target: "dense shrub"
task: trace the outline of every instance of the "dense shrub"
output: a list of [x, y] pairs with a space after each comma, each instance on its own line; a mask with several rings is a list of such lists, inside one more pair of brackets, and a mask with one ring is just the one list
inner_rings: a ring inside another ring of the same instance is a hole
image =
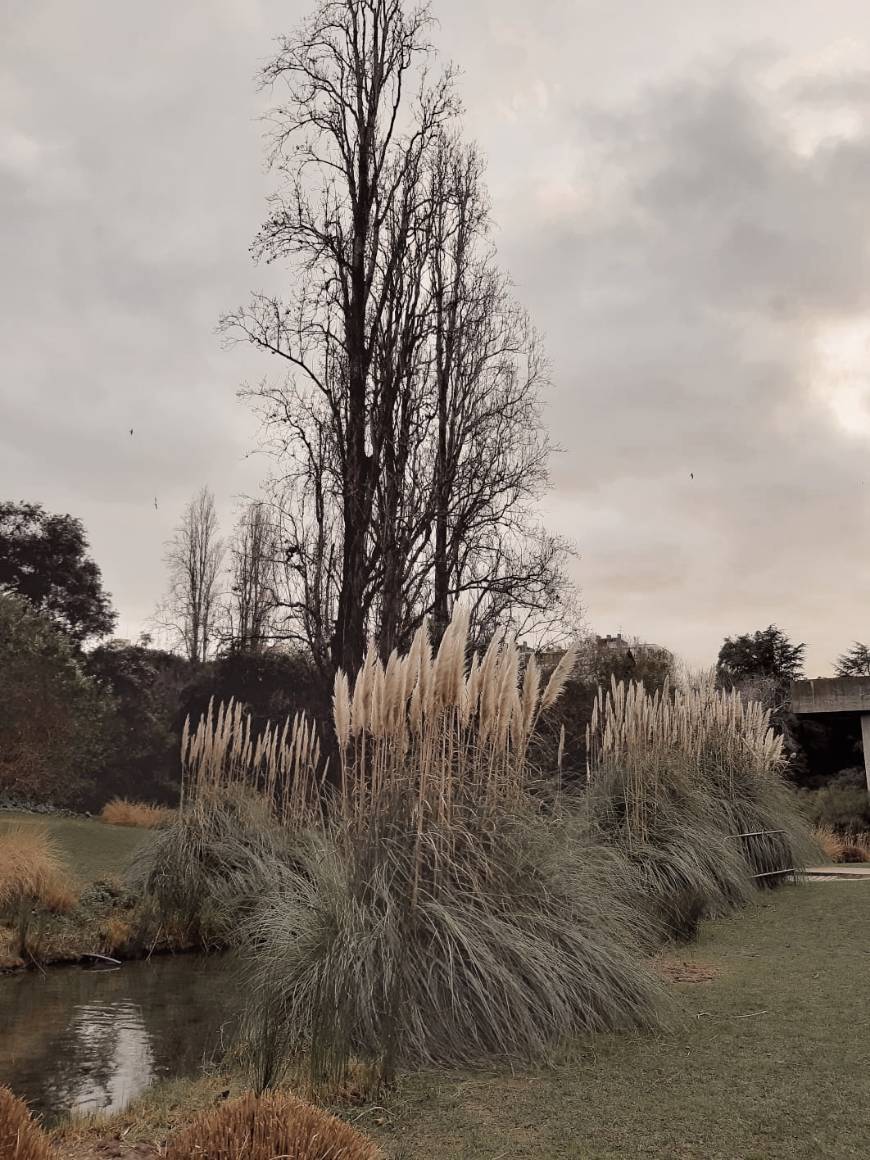
[[193, 1157], [209, 1160], [275, 1160], [282, 1157], [294, 1160], [378, 1160], [382, 1155], [375, 1144], [345, 1122], [287, 1092], [274, 1092], [257, 1096], [249, 1093], [201, 1113], [186, 1127], [170, 1138], [166, 1150], [166, 1160], [189, 1160]]
[[179, 778], [178, 748], [183, 718], [181, 710], [185, 690], [192, 679], [194, 668], [187, 660], [170, 653], [121, 640], [113, 640], [92, 650], [85, 659], [86, 668], [110, 700], [112, 708], [107, 720], [106, 759], [96, 774], [94, 788], [87, 800], [87, 807], [97, 810], [113, 795], [172, 805], [177, 802]]
[[841, 783], [829, 785], [819, 789], [804, 791], [800, 797], [807, 815], [813, 824], [820, 826], [828, 826], [840, 831], [858, 831], [870, 829], [870, 794], [861, 786]]
[[0, 592], [0, 670], [4, 682], [0, 701], [0, 795], [18, 799], [25, 798], [71, 805], [79, 800], [105, 753], [105, 725], [111, 706], [98, 686], [86, 673], [74, 643], [45, 615], [36, 612], [19, 596]]
[[280, 883], [285, 868], [291, 861], [286, 833], [278, 828], [266, 802], [240, 790], [191, 802], [136, 855], [128, 873], [130, 886], [152, 904], [160, 921], [186, 939], [205, 947], [226, 945], [244, 917], [272, 889]]

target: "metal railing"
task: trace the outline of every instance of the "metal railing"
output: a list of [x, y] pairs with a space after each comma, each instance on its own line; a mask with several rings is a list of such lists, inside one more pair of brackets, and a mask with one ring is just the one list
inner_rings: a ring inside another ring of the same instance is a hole
[[[784, 834], [788, 831], [781, 830], [762, 830], [738, 834], [728, 836], [734, 839], [744, 839]], [[756, 874], [750, 876], [754, 879], [794, 874], [796, 870], [795, 866], [790, 868]]]

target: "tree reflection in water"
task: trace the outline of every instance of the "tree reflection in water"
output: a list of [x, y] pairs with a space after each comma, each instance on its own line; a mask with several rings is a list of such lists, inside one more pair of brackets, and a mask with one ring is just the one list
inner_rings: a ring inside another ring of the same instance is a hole
[[49, 1120], [70, 1111], [119, 1111], [155, 1079], [194, 1075], [214, 1059], [233, 1032], [238, 991], [230, 962], [221, 959], [180, 956], [127, 964], [115, 970], [52, 967], [45, 975], [30, 973], [0, 978], [0, 1083], [6, 1083]]

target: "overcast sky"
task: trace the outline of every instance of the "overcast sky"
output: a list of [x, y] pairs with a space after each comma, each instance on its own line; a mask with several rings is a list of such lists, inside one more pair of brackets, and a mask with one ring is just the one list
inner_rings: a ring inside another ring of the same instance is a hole
[[[600, 632], [621, 630], [669, 646], [695, 665], [711, 663], [724, 636], [776, 623], [808, 646], [808, 673], [822, 675], [851, 640], [870, 638], [870, 9], [865, 0], [535, 0], [434, 0], [439, 46], [461, 68], [467, 127], [488, 158], [500, 257], [548, 344], [553, 380], [545, 414], [558, 445], [547, 522], [578, 544], [576, 575], [589, 623]], [[272, 182], [264, 172], [254, 75], [277, 33], [291, 29], [310, 5], [293, 0], [0, 0], [0, 497], [35, 501], [82, 517], [126, 636], [137, 635], [163, 588], [162, 549], [185, 502], [204, 482], [214, 488], [227, 529], [240, 496], [254, 493], [267, 465], [252, 455], [257, 429], [235, 390], [272, 370], [253, 350], [225, 351], [214, 331], [217, 318], [265, 282], [247, 255]]]

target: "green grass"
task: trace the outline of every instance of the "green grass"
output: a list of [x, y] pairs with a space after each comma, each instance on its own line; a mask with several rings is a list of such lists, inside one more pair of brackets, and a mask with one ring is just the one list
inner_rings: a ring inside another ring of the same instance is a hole
[[0, 833], [10, 826], [35, 826], [45, 828], [56, 838], [76, 877], [83, 884], [97, 880], [122, 876], [135, 852], [152, 839], [154, 835], [145, 829], [111, 826], [93, 819], [1, 811], [0, 816]]
[[712, 967], [718, 974], [711, 982], [673, 984], [683, 1012], [682, 1026], [665, 1035], [600, 1035], [574, 1051], [572, 1059], [542, 1070], [428, 1073], [404, 1079], [397, 1097], [358, 1122], [376, 1131], [393, 1160], [438, 1156], [440, 1160], [604, 1160], [615, 1157], [675, 1157], [681, 1160], [772, 1160], [776, 1158], [865, 1157], [870, 1133], [870, 1090], [866, 1070], [870, 1036], [870, 888], [859, 882], [826, 882], [774, 892], [734, 917], [704, 925], [699, 942], [691, 948], [671, 951], [670, 957]]

